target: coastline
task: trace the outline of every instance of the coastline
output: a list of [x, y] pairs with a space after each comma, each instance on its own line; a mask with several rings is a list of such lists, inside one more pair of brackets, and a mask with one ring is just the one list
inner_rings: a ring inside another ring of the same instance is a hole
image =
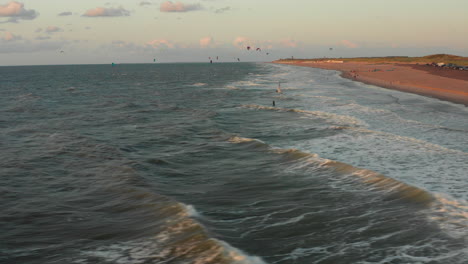
[[274, 61], [273, 63], [316, 68], [340, 71], [342, 77], [356, 81], [389, 89], [397, 90], [421, 95], [468, 106], [468, 71], [462, 71], [447, 69], [443, 69], [430, 66], [414, 64], [380, 63], [348, 62], [325, 62], [303, 61]]

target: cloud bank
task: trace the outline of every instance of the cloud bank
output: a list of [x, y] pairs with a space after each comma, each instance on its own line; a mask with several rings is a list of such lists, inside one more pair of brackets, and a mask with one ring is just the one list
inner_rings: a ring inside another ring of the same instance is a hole
[[218, 14], [223, 13], [229, 11], [230, 11], [231, 8], [229, 7], [223, 7], [225, 8], [220, 8], [215, 10], [214, 12]]
[[158, 48], [175, 48], [175, 44], [174, 44], [168, 40], [164, 39], [157, 39], [147, 42], [145, 46], [147, 47]]
[[248, 46], [251, 46], [253, 43], [253, 41], [245, 37], [236, 37], [234, 41], [233, 40], [233, 45], [238, 48], [243, 49]]
[[0, 17], [6, 17], [10, 18], [8, 20], [3, 22], [4, 23], [9, 23], [7, 22], [16, 23], [21, 19], [26, 20], [31, 20], [36, 18], [39, 14], [34, 10], [26, 10], [23, 3], [21, 3], [14, 1], [12, 1], [5, 5], [0, 5]]
[[343, 40], [338, 44], [340, 45], [348, 48], [352, 48], [352, 49], [360, 47], [358, 46], [359, 45], [355, 43], [348, 40]]
[[197, 4], [185, 4], [181, 2], [178, 2], [174, 3], [170, 1], [166, 1], [166, 2], [161, 3], [160, 7], [160, 11], [163, 12], [186, 12], [199, 10], [203, 9], [201, 5]]
[[56, 26], [49, 26], [44, 30], [48, 33], [53, 33], [62, 31], [62, 29]]
[[280, 40], [282, 41], [280, 42], [282, 46], [292, 48], [296, 48], [298, 45], [296, 41], [291, 39], [282, 39], [284, 40]]
[[59, 16], [71, 16], [72, 14], [72, 12], [62, 12], [57, 15]]
[[112, 8], [96, 7], [98, 8], [88, 10], [85, 14], [81, 16], [88, 17], [112, 17], [129, 16], [131, 12], [121, 7], [117, 8]]
[[7, 42], [11, 42], [15, 41], [20, 40], [23, 38], [20, 36], [15, 35], [10, 32], [6, 31], [3, 38], [2, 39]]
[[214, 45], [214, 41], [212, 37], [205, 37], [199, 40], [200, 47], [205, 48], [210, 47]]
[[[8, 35], [3, 38], [0, 38], [0, 54], [17, 53], [30, 53], [37, 52], [52, 51], [60, 49], [66, 42], [62, 41], [58, 42], [38, 42], [34, 43], [30, 41], [24, 40], [19, 36], [12, 35], [13, 39], [8, 40], [6, 39], [11, 37]], [[20, 39], [23, 41], [15, 41]]]

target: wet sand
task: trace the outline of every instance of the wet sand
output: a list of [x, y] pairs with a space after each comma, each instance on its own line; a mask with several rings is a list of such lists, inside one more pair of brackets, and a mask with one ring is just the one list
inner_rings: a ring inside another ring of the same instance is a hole
[[468, 71], [464, 71], [414, 64], [393, 64], [395, 63], [376, 64], [353, 62], [336, 63], [330, 62], [295, 61], [291, 62], [287, 61], [276, 61], [273, 63], [287, 64], [333, 70], [342, 71], [341, 76], [350, 79], [364, 83], [397, 90], [440, 99], [468, 106]]

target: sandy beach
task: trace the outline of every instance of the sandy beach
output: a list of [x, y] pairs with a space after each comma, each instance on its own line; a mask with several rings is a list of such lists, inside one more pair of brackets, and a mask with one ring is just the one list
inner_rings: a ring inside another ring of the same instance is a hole
[[273, 63], [289, 64], [298, 66], [313, 67], [317, 68], [341, 71], [341, 76], [353, 80], [382, 87], [426, 96], [461, 104], [468, 106], [468, 71], [455, 70], [416, 64], [404, 64], [388, 63], [376, 64], [356, 62], [345, 62], [341, 63], [327, 62], [299, 61], [276, 61]]

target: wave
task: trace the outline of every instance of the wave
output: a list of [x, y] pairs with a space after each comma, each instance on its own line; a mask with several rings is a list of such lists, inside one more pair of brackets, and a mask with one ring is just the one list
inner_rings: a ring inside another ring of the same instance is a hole
[[[322, 170], [333, 171], [333, 173], [326, 173], [326, 175], [335, 175], [335, 179], [342, 179], [341, 183], [344, 184], [348, 181], [357, 182], [365, 185], [368, 191], [374, 192], [378, 192], [381, 199], [388, 201], [400, 201], [414, 205], [421, 206], [426, 209], [426, 215], [428, 219], [436, 223], [440, 228], [453, 237], [462, 239], [468, 236], [466, 231], [468, 227], [468, 203], [440, 194], [434, 194], [422, 188], [414, 186], [386, 176], [371, 170], [355, 167], [349, 164], [319, 157], [319, 155], [302, 151], [297, 149], [286, 149], [274, 148], [262, 141], [255, 139], [236, 136], [228, 140], [232, 143], [242, 144], [248, 148], [253, 147], [248, 143], [256, 142], [269, 152], [281, 155], [283, 160], [290, 161], [294, 161], [293, 168], [298, 168], [313, 167], [313, 171]], [[254, 147], [258, 149], [258, 145]]]
[[337, 172], [358, 178], [363, 183], [373, 188], [377, 188], [384, 191], [387, 194], [385, 199], [401, 199], [412, 202], [428, 205], [434, 201], [434, 197], [426, 190], [404, 183], [373, 171], [354, 167], [354, 166], [336, 161], [326, 160], [319, 166], [330, 168]]
[[256, 142], [259, 144], [255, 147], [261, 146], [268, 149], [270, 152], [278, 154], [289, 160], [294, 160], [308, 163], [304, 165], [312, 165], [318, 168], [327, 168], [342, 175], [354, 176], [357, 179], [373, 188], [375, 187], [388, 192], [389, 197], [399, 198], [420, 203], [431, 203], [434, 199], [430, 193], [424, 190], [385, 176], [376, 172], [370, 170], [358, 168], [348, 164], [337, 161], [322, 158], [317, 154], [304, 152], [296, 149], [283, 149], [273, 148], [260, 140], [235, 136], [229, 139], [228, 141], [234, 143], [245, 143]]
[[206, 83], [195, 83], [190, 86], [193, 86], [198, 87], [205, 86], [208, 84]]
[[159, 213], [163, 213], [163, 218], [158, 219], [159, 227], [159, 231], [156, 235], [134, 240], [110, 244], [82, 251], [78, 257], [74, 259], [73, 263], [94, 263], [98, 260], [101, 263], [131, 263], [135, 264], [146, 263], [180, 263], [209, 264], [265, 264], [265, 262], [259, 257], [249, 255], [223, 241], [211, 237], [201, 224], [193, 218], [201, 216], [193, 206], [175, 202], [168, 204], [163, 208], [158, 208]]
[[468, 132], [468, 130], [464, 129], [451, 128], [444, 126], [423, 122], [419, 120], [414, 120], [401, 117], [400, 115], [390, 110], [382, 109], [360, 105], [355, 103], [351, 103], [338, 106], [336, 108], [348, 112], [353, 111], [357, 111], [361, 113], [370, 113], [375, 114], [373, 113], [384, 115], [387, 119], [391, 118], [400, 123], [405, 123], [419, 126], [423, 128], [432, 129], [437, 130], [438, 129], [456, 132], [460, 132], [464, 133]]
[[409, 144], [414, 144], [425, 147], [427, 150], [431, 150], [439, 152], [452, 153], [460, 154], [464, 155], [468, 155], [468, 153], [464, 152], [460, 150], [450, 149], [440, 145], [428, 142], [423, 140], [405, 136], [402, 136], [386, 132], [367, 129], [367, 128], [347, 126], [331, 126], [330, 129], [339, 130], [348, 130], [357, 132], [361, 134], [370, 134], [385, 137], [386, 140], [391, 139], [391, 141], [398, 141], [405, 142]]
[[341, 115], [334, 114], [320, 111], [312, 111], [297, 109], [293, 109], [265, 106], [252, 104], [250, 105], [242, 105], [242, 107], [251, 109], [264, 110], [269, 110], [289, 112], [300, 113], [300, 114], [309, 115], [322, 119], [328, 122], [338, 123], [344, 125], [361, 127], [359, 126], [368, 126], [363, 121], [351, 116]]
[[434, 210], [429, 216], [429, 218], [439, 224], [442, 229], [446, 231], [452, 236], [458, 238], [468, 238], [468, 203], [465, 201], [458, 201], [440, 194], [434, 195], [436, 202], [434, 206]]
[[239, 81], [232, 84], [238, 86], [243, 86], [245, 89], [246, 85], [248, 87], [255, 86], [259, 87], [257, 86], [262, 86], [264, 85], [251, 81]]

